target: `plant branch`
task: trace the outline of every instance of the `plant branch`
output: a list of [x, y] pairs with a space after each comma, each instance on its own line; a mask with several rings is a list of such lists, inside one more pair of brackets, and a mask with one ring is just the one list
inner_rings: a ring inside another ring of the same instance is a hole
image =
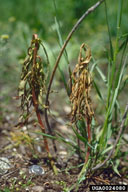
[[[67, 45], [73, 34], [77, 29], [83, 20], [98, 7], [99, 7], [99, 5], [103, 3], [106, 0], [101, 0], [99, 1], [87, 10], [80, 18], [76, 23], [72, 29], [69, 33], [66, 40], [61, 49], [56, 61], [51, 77], [49, 83], [46, 96], [45, 105], [48, 106], [49, 106], [49, 95], [51, 87], [55, 73], [61, 58], [64, 51]], [[45, 118], [46, 124], [48, 128], [48, 130], [51, 130], [50, 125], [48, 119], [47, 112], [48, 108], [46, 107], [44, 112], [45, 114]]]
[[122, 120], [122, 121], [119, 132], [114, 145], [112, 149], [109, 153], [107, 157], [102, 163], [97, 165], [93, 168], [90, 170], [94, 171], [104, 166], [109, 159], [111, 158], [116, 147], [119, 140], [124, 127], [125, 122], [128, 112], [128, 105], [127, 103], [125, 110]]

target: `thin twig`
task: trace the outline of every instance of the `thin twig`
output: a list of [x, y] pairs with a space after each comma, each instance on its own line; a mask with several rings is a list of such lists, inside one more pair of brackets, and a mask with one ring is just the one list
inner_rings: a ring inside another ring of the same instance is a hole
[[[45, 103], [46, 106], [49, 106], [49, 95], [50, 91], [54, 76], [60, 60], [63, 53], [67, 45], [73, 34], [77, 29], [83, 20], [98, 7], [99, 7], [99, 5], [103, 3], [106, 0], [101, 0], [99, 1], [94, 5], [87, 10], [81, 17], [74, 26], [68, 35], [66, 40], [62, 48], [61, 49], [55, 64], [50, 80], [47, 91]], [[49, 131], [51, 129], [50, 126], [48, 119], [47, 110], [49, 109], [46, 107], [44, 111], [45, 115], [45, 118], [46, 124], [48, 128]]]
[[1, 176], [1, 178], [5, 178], [6, 176], [6, 180], [7, 180], [9, 176], [18, 171], [19, 171], [20, 168], [18, 168], [8, 173], [5, 173], [5, 174]]
[[122, 120], [122, 121], [119, 132], [114, 145], [112, 149], [109, 153], [107, 157], [102, 163], [97, 165], [93, 168], [90, 170], [94, 171], [104, 166], [109, 159], [111, 158], [116, 147], [119, 140], [124, 127], [125, 122], [128, 112], [128, 105], [127, 103], [125, 110]]

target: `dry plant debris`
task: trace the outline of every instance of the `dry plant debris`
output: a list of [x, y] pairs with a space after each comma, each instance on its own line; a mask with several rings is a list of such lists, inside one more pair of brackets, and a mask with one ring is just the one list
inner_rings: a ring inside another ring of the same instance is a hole
[[[27, 114], [29, 113], [29, 109], [33, 101], [32, 96], [32, 90], [34, 87], [36, 99], [41, 103], [42, 93], [45, 92], [45, 77], [42, 66], [42, 61], [40, 57], [36, 53], [36, 58], [34, 58], [34, 54], [35, 46], [37, 50], [35, 51], [38, 51], [40, 42], [40, 39], [36, 39], [36, 40], [33, 39], [29, 48], [28, 49], [28, 54], [23, 64], [21, 76], [21, 80], [19, 86], [19, 97], [21, 97], [21, 106], [24, 112], [25, 111], [27, 110]], [[35, 61], [33, 65], [33, 60], [36, 59], [36, 63]]]
[[[92, 83], [92, 79], [90, 74], [88, 66], [90, 62], [91, 58], [91, 51], [89, 47], [85, 44], [83, 43], [80, 48], [80, 51], [78, 59], [78, 64], [76, 64], [75, 68], [72, 73], [71, 81], [72, 87], [71, 91], [70, 100], [72, 105], [71, 114], [72, 123], [76, 123], [75, 124], [77, 128], [77, 124], [78, 120], [86, 120], [86, 128], [88, 140], [88, 144], [92, 143], [91, 142], [91, 126], [92, 118], [94, 117], [94, 113], [91, 102], [90, 93]], [[79, 180], [85, 172], [88, 165], [90, 153], [91, 149], [89, 145], [87, 147], [87, 152], [86, 152], [84, 165], [78, 177]]]
[[[72, 122], [76, 122], [84, 118], [89, 119], [91, 123], [92, 118], [94, 115], [94, 111], [93, 111], [91, 102], [90, 93], [92, 83], [92, 79], [90, 74], [89, 72], [88, 65], [91, 59], [91, 51], [89, 47], [83, 43], [80, 48], [80, 51], [78, 59], [78, 64], [76, 64], [74, 71], [73, 69], [72, 78], [72, 88], [71, 92], [70, 99], [72, 106], [71, 114]], [[84, 52], [85, 56], [83, 58], [82, 52]]]

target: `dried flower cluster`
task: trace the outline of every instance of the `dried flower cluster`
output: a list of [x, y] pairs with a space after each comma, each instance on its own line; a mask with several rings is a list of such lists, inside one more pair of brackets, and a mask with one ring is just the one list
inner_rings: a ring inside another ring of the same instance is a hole
[[[40, 102], [41, 104], [42, 93], [44, 92], [45, 88], [45, 76], [43, 72], [41, 60], [41, 59], [37, 54], [35, 59], [36, 61], [33, 66], [34, 54], [35, 45], [37, 49], [38, 52], [40, 40], [38, 39], [36, 39], [37, 43], [34, 42], [36, 41], [34, 40], [31, 41], [31, 45], [28, 49], [28, 53], [27, 57], [24, 62], [23, 65], [22, 70], [21, 79], [18, 90], [19, 90], [19, 97], [21, 97], [21, 106], [24, 112], [26, 109], [28, 114], [29, 113], [29, 109], [32, 103], [32, 89], [34, 89], [36, 98], [36, 100]], [[37, 47], [36, 45], [37, 44]]]
[[[94, 115], [94, 113], [91, 104], [91, 99], [89, 93], [90, 93], [92, 81], [91, 76], [89, 72], [88, 65], [91, 59], [91, 51], [89, 47], [87, 45], [83, 44], [82, 44], [80, 48], [80, 51], [78, 59], [78, 64], [76, 64], [75, 68], [72, 73], [72, 88], [71, 92], [70, 99], [72, 105], [72, 109], [71, 114], [72, 122], [76, 122], [81, 119], [86, 117], [91, 123], [92, 118]], [[81, 55], [84, 54], [85, 56]]]

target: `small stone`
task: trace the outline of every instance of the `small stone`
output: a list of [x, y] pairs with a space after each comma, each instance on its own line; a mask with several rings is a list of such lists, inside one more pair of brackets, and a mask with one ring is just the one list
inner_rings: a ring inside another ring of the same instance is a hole
[[8, 159], [4, 157], [0, 157], [0, 175], [3, 175], [12, 167]]
[[33, 165], [29, 167], [29, 173], [32, 174], [39, 175], [43, 175], [45, 173], [44, 170], [41, 166], [35, 165]]
[[65, 107], [64, 105], [64, 111], [69, 114], [71, 111], [71, 107], [70, 107], [66, 105]]
[[25, 155], [26, 153], [25, 146], [22, 144], [20, 144], [19, 147], [22, 154]]
[[128, 134], [124, 133], [126, 134], [123, 134], [124, 139], [128, 141]]
[[67, 154], [67, 152], [65, 151], [60, 151], [59, 154], [63, 156], [66, 156]]
[[26, 128], [28, 127], [24, 126], [22, 128], [23, 131], [26, 131], [28, 129]]
[[40, 154], [42, 151], [42, 150], [41, 146], [37, 146], [37, 150]]
[[34, 139], [37, 141], [40, 141], [40, 138], [38, 137]]
[[13, 148], [13, 151], [16, 152], [18, 150], [15, 148]]
[[31, 188], [31, 191], [34, 192], [43, 192], [44, 191], [44, 187], [40, 186], [35, 186]]

